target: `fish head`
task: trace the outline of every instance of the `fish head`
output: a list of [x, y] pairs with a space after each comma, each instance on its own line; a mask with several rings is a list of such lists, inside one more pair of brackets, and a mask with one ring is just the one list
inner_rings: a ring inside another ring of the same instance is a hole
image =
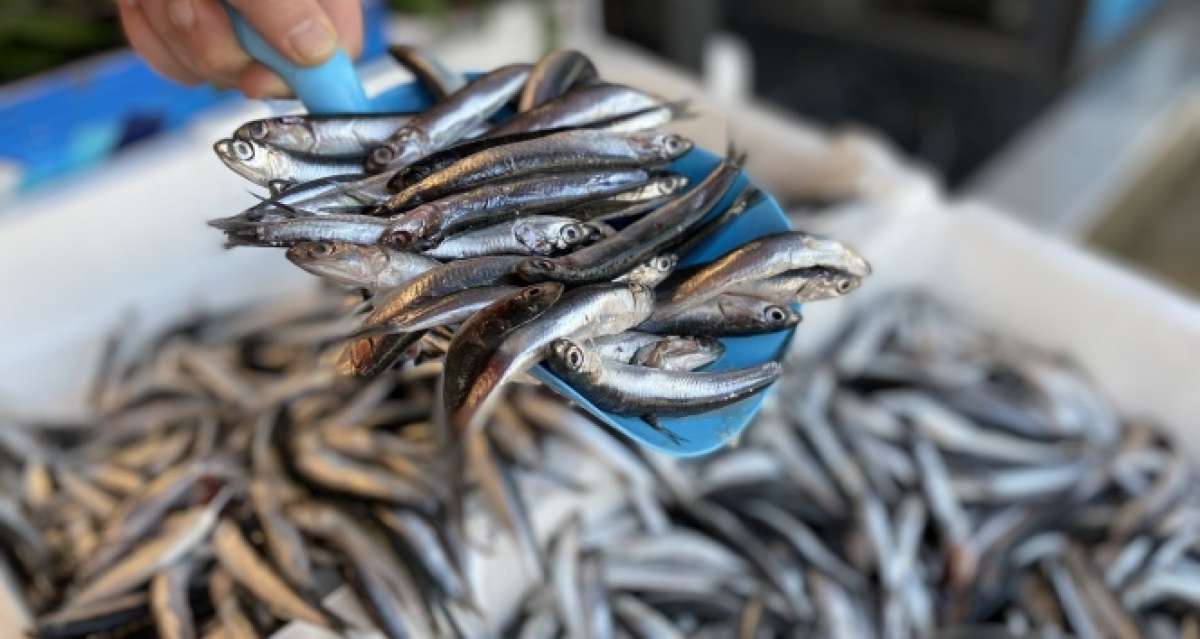
[[552, 343], [550, 348], [551, 360], [555, 368], [569, 375], [586, 375], [598, 369], [601, 363], [598, 353], [595, 349], [586, 349], [578, 342], [568, 339], [557, 339]]
[[666, 279], [673, 271], [678, 262], [678, 258], [675, 254], [669, 253], [655, 256], [642, 263], [630, 270], [625, 280], [649, 287], [655, 287]]
[[692, 352], [710, 357], [714, 361], [722, 356], [726, 349], [725, 345], [718, 339], [714, 337], [702, 336], [690, 336], [685, 338], [689, 343]]
[[671, 173], [656, 178], [653, 183], [658, 190], [655, 196], [660, 197], [673, 195], [683, 190], [689, 183], [688, 177], [684, 175], [675, 173]]
[[300, 242], [288, 248], [285, 255], [287, 259], [307, 272], [352, 286], [358, 286], [365, 282], [373, 280], [375, 275], [386, 265], [386, 255], [379, 247], [357, 245], [344, 242], [324, 241]]
[[249, 122], [238, 128], [234, 135], [235, 138], [260, 142], [266, 142], [270, 141], [283, 147], [300, 150], [310, 150], [315, 147], [316, 138], [309, 121], [305, 118], [294, 116], [283, 116], [276, 118], [261, 119]]
[[379, 241], [381, 245], [398, 250], [410, 250], [415, 248], [432, 234], [436, 224], [436, 220], [441, 218], [435, 206], [423, 205], [404, 214], [384, 230]]
[[795, 294], [795, 299], [800, 301], [807, 302], [837, 298], [853, 291], [860, 286], [863, 278], [846, 270], [830, 268], [816, 268], [811, 275], [805, 278]]
[[522, 278], [528, 281], [536, 282], [549, 280], [553, 280], [560, 271], [564, 269], [564, 265], [555, 259], [547, 258], [531, 258], [520, 263], [516, 269], [517, 274]]
[[273, 148], [254, 141], [234, 138], [221, 140], [215, 143], [213, 148], [220, 159], [231, 169], [243, 177], [258, 184], [265, 185], [285, 174], [287, 159], [283, 153]]
[[723, 318], [730, 326], [741, 330], [757, 332], [773, 332], [788, 329], [799, 324], [801, 320], [800, 313], [785, 305], [776, 304], [763, 300], [736, 295], [723, 295], [718, 298], [717, 306]]
[[670, 161], [681, 157], [692, 149], [694, 145], [690, 140], [676, 133], [660, 133], [651, 136], [651, 145], [659, 159]]
[[561, 296], [565, 288], [563, 284], [558, 282], [543, 282], [523, 288], [519, 294], [519, 302], [527, 307], [545, 309], [553, 305]]
[[374, 173], [382, 171], [390, 167], [400, 168], [418, 159], [421, 151], [426, 147], [424, 135], [417, 129], [410, 127], [403, 127], [397, 131], [389, 138], [388, 142], [372, 150], [365, 163], [365, 168], [370, 172]]

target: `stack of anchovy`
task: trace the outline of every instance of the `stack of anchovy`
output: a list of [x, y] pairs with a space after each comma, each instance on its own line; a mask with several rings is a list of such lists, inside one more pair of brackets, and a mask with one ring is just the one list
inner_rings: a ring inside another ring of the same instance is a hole
[[[693, 147], [677, 134], [646, 131], [671, 122], [685, 107], [630, 87], [600, 81], [591, 62], [577, 51], [557, 51], [535, 63], [507, 65], [468, 82], [412, 49], [393, 50], [439, 100], [423, 113], [277, 117], [248, 123], [214, 147], [222, 160], [241, 176], [272, 190], [269, 198], [238, 215], [210, 222], [225, 232], [230, 245], [287, 247], [287, 258], [305, 270], [342, 285], [364, 290], [365, 298], [337, 367], [344, 374], [368, 377], [406, 360], [420, 336], [438, 327], [458, 326], [448, 350], [442, 400], [447, 422], [457, 434], [480, 430], [492, 412], [500, 388], [542, 361], [603, 410], [642, 417], [657, 427], [659, 416], [701, 413], [747, 398], [772, 384], [781, 372], [778, 362], [719, 372], [697, 371], [723, 356], [720, 337], [790, 330], [801, 320], [794, 305], [841, 296], [857, 288], [871, 270], [863, 258], [840, 243], [798, 232], [774, 235], [741, 246], [706, 267], [672, 274], [679, 260], [716, 230], [754, 205], [762, 195], [751, 188], [736, 192], [741, 159], [728, 156], [696, 185], [668, 167]], [[492, 119], [512, 104], [514, 113], [498, 124]]]
[[[549, 546], [549, 579], [528, 593], [508, 636], [635, 637], [978, 637], [1183, 638], [1200, 636], [1200, 493], [1186, 455], [1165, 433], [1140, 421], [1121, 419], [1080, 370], [1059, 356], [979, 330], [920, 295], [905, 294], [871, 305], [819, 362], [805, 362], [802, 374], [787, 376], [743, 445], [688, 464], [644, 454], [642, 472], [662, 497], [657, 509], [633, 491], [626, 505], [585, 522], [570, 518]], [[578, 425], [580, 418], [544, 398], [522, 395], [515, 404], [535, 421]]]

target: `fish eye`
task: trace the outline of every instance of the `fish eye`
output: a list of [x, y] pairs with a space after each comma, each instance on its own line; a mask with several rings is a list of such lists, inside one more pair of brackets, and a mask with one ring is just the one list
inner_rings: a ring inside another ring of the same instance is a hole
[[255, 139], [262, 140], [266, 139], [270, 133], [270, 129], [266, 121], [261, 120], [252, 123], [249, 132], [251, 137]]
[[572, 224], [565, 225], [562, 230], [562, 238], [568, 242], [576, 242], [582, 237], [582, 231], [578, 225]]
[[241, 140], [235, 140], [232, 145], [232, 149], [237, 158], [244, 161], [252, 159], [255, 155], [253, 146], [246, 142]]
[[680, 135], [672, 134], [666, 137], [665, 141], [666, 149], [672, 153], [677, 153], [685, 150], [687, 143]]
[[395, 152], [390, 146], [380, 146], [373, 150], [371, 154], [371, 158], [376, 164], [385, 165], [391, 162], [394, 158]]
[[853, 282], [848, 278], [846, 279], [841, 279], [837, 281], [836, 288], [839, 293], [846, 293], [850, 291], [853, 287]]
[[573, 369], [579, 369], [583, 363], [583, 355], [580, 349], [576, 347], [571, 347], [567, 352], [566, 357], [568, 365]]
[[771, 306], [767, 308], [765, 313], [768, 320], [772, 322], [782, 322], [787, 319], [787, 314], [785, 310], [778, 306]]
[[542, 295], [542, 290], [537, 287], [532, 287], [525, 290], [524, 294], [524, 298], [531, 301], [540, 298]]
[[313, 253], [319, 257], [326, 257], [331, 255], [334, 253], [334, 249], [333, 245], [327, 242], [317, 242], [313, 248]]
[[387, 242], [391, 245], [395, 247], [401, 248], [409, 246], [413, 240], [413, 235], [409, 231], [403, 230], [392, 230], [387, 235]]

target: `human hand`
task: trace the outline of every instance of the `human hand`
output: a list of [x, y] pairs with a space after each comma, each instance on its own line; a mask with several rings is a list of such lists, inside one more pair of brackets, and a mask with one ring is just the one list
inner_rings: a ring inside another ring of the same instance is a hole
[[[159, 73], [188, 85], [211, 83], [224, 88], [236, 88], [249, 97], [280, 97], [290, 93], [282, 79], [264, 66], [252, 60], [237, 41], [229, 19], [219, 0], [118, 0], [121, 20], [131, 45]], [[314, 66], [327, 60], [340, 46], [355, 58], [362, 50], [362, 10], [360, 0], [227, 0], [275, 49], [297, 65]]]

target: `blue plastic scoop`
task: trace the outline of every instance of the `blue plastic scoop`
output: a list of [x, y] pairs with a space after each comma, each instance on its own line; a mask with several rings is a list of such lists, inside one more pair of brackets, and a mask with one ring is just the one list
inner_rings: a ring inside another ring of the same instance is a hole
[[[348, 57], [341, 52], [323, 65], [313, 68], [297, 68], [276, 52], [235, 12], [230, 11], [239, 40], [251, 56], [278, 72], [311, 113], [392, 112], [418, 112], [432, 105], [433, 97], [416, 83], [400, 85], [368, 100]], [[639, 417], [617, 415], [601, 410], [542, 365], [531, 372], [556, 392], [573, 400], [597, 418], [647, 447], [672, 456], [685, 457], [707, 454], [728, 443], [743, 431], [761, 406], [764, 392], [714, 411], [689, 416], [660, 418], [661, 424], [678, 436], [679, 441], [673, 441]], [[791, 229], [787, 219], [773, 198], [768, 197], [716, 232], [680, 261], [680, 268], [706, 263], [751, 240]], [[705, 369], [715, 371], [749, 366], [780, 358], [785, 354], [794, 330], [755, 336], [723, 338], [726, 350], [723, 357]], [[687, 176], [693, 185], [699, 182], [721, 161], [719, 157], [698, 147], [674, 163], [672, 169]], [[750, 182], [743, 172], [731, 191], [710, 216], [714, 217], [728, 208], [737, 193]]]

